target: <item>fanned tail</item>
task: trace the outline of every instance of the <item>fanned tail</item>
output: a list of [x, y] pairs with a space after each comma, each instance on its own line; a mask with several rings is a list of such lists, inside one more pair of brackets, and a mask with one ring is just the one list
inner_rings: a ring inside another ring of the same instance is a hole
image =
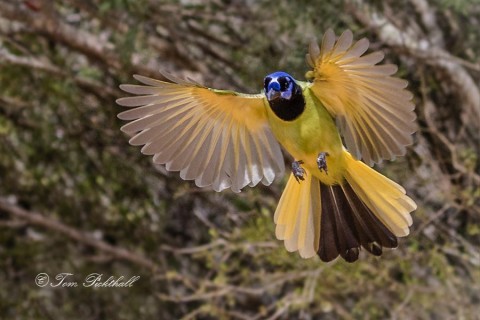
[[299, 251], [302, 258], [309, 258], [317, 254], [323, 261], [328, 262], [340, 256], [348, 262], [357, 261], [361, 246], [373, 255], [380, 256], [383, 252], [383, 248], [397, 248], [397, 237], [402, 237], [408, 235], [409, 227], [412, 223], [410, 212], [416, 209], [416, 204], [405, 194], [405, 190], [399, 185], [375, 171], [360, 161], [355, 160], [348, 152], [346, 158], [347, 169], [343, 183], [336, 185], [325, 185], [307, 171], [306, 179], [298, 183], [295, 178], [291, 175], [275, 213], [276, 233], [278, 239], [283, 240], [288, 251]]
[[321, 183], [322, 211], [321, 217], [322, 219], [318, 255], [322, 260], [327, 262], [333, 260], [339, 255], [348, 262], [355, 262], [358, 258], [360, 246], [364, 248], [369, 252], [379, 257], [383, 252], [382, 247], [389, 248], [395, 248], [397, 245], [397, 238], [375, 215], [359, 198], [347, 182], [342, 185], [338, 185], [328, 186]]

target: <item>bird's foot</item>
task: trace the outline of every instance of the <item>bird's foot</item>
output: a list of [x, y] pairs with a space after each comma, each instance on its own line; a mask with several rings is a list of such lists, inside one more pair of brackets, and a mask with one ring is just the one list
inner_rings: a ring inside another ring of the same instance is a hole
[[306, 175], [306, 173], [304, 169], [301, 166], [301, 164], [305, 163], [302, 160], [298, 160], [300, 161], [296, 161], [292, 162], [292, 172], [294, 176], [298, 183], [300, 183], [300, 180], [304, 181], [304, 175]]
[[320, 171], [320, 172], [325, 171], [325, 174], [328, 174], [327, 166], [326, 157], [329, 156], [328, 152], [321, 152], [318, 154], [317, 161], [317, 165]]

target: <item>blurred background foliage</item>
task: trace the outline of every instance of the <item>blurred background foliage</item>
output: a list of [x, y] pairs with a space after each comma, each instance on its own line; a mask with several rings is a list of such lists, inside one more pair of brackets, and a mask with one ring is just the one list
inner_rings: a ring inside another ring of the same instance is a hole
[[[480, 176], [479, 172], [480, 74], [480, 0], [418, 0], [398, 1], [336, 0], [332, 1], [172, 0], [13, 0], [0, 3], [0, 319], [260, 319], [480, 319]], [[117, 85], [132, 81], [132, 73], [161, 77], [157, 71], [161, 68], [214, 87], [259, 92], [265, 74], [285, 69], [301, 80], [307, 69], [303, 59], [310, 37], [320, 38], [329, 26], [338, 32], [353, 29], [356, 39], [367, 36], [373, 50], [384, 50], [387, 61], [400, 65], [399, 76], [408, 79], [415, 98], [419, 129], [406, 157], [376, 168], [403, 185], [418, 204], [411, 236], [400, 241], [399, 249], [386, 252], [380, 259], [362, 253], [360, 261], [352, 265], [340, 260], [325, 265], [317, 259], [305, 260], [286, 251], [274, 235], [273, 212], [286, 179], [267, 187], [246, 188], [241, 194], [203, 190], [156, 165], [128, 144], [116, 114], [121, 110], [113, 101], [122, 95]], [[107, 276], [142, 277], [130, 288], [38, 288], [33, 280], [42, 271], [53, 277], [60, 272], [71, 272], [79, 283], [92, 271]]]

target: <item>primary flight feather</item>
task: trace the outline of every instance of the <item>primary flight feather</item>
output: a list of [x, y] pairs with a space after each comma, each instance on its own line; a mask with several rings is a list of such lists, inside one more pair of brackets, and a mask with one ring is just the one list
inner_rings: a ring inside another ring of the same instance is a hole
[[398, 70], [395, 65], [376, 65], [384, 58], [380, 51], [364, 55], [368, 48], [368, 42], [365, 38], [353, 44], [352, 32], [346, 31], [337, 39], [330, 29], [325, 35], [320, 47], [315, 43], [310, 44], [306, 60], [312, 69], [305, 74], [308, 82], [298, 81], [285, 72], [275, 72], [265, 77], [263, 93], [252, 95], [208, 88], [165, 74], [170, 83], [141, 76], [133, 76], [144, 85], [121, 85], [122, 90], [137, 95], [118, 99], [117, 104], [133, 108], [119, 114], [119, 119], [130, 121], [121, 130], [134, 136], [130, 140], [131, 145], [143, 145], [142, 153], [152, 155], [155, 163], [165, 164], [168, 171], [179, 171], [182, 179], [193, 180], [200, 187], [210, 187], [217, 191], [229, 188], [238, 193], [246, 185], [253, 186], [261, 182], [267, 186], [285, 171], [280, 145], [294, 157], [291, 174], [274, 215], [277, 239], [283, 240], [288, 251], [298, 251], [301, 257], [308, 258], [318, 255], [323, 261], [330, 261], [339, 256], [349, 262], [357, 261], [360, 247], [377, 256], [382, 254], [384, 248], [396, 248], [398, 238], [408, 235], [412, 220], [410, 213], [417, 207], [401, 186], [367, 166], [405, 154], [405, 146], [412, 143], [412, 135], [416, 127], [412, 94], [405, 89], [407, 82], [391, 76]]

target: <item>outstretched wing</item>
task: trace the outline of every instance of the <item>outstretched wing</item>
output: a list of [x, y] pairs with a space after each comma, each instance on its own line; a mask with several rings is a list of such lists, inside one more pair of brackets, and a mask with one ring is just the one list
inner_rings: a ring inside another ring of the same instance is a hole
[[368, 164], [379, 163], [383, 159], [392, 159], [396, 156], [406, 154], [405, 146], [412, 143], [412, 133], [416, 131], [414, 105], [411, 101], [413, 95], [405, 89], [408, 82], [391, 76], [398, 70], [394, 64], [376, 65], [383, 59], [384, 54], [380, 52], [375, 52], [362, 56], [368, 48], [369, 44], [368, 39], [362, 39], [352, 45], [352, 32], [348, 30], [343, 33], [335, 43], [335, 33], [328, 29], [322, 41], [321, 48], [315, 43], [310, 43], [309, 52], [306, 57], [307, 63], [314, 69], [306, 73], [307, 79], [313, 81], [311, 89], [315, 95], [335, 118], [348, 150], [358, 159], [362, 158]]
[[139, 96], [121, 98], [116, 101], [120, 105], [133, 108], [118, 115], [119, 119], [131, 121], [120, 129], [134, 135], [129, 142], [133, 145], [143, 145], [142, 153], [153, 156], [154, 163], [165, 164], [168, 171], [180, 171], [181, 178], [194, 181], [199, 187], [212, 186], [213, 190], [220, 191], [230, 187], [235, 193], [247, 185], [253, 186], [261, 182], [268, 186], [284, 169], [283, 157], [278, 143], [269, 129], [262, 95], [247, 95], [228, 91], [214, 90], [181, 80], [165, 74], [173, 83], [161, 81], [137, 75], [133, 77], [146, 85], [120, 85], [122, 90]]

